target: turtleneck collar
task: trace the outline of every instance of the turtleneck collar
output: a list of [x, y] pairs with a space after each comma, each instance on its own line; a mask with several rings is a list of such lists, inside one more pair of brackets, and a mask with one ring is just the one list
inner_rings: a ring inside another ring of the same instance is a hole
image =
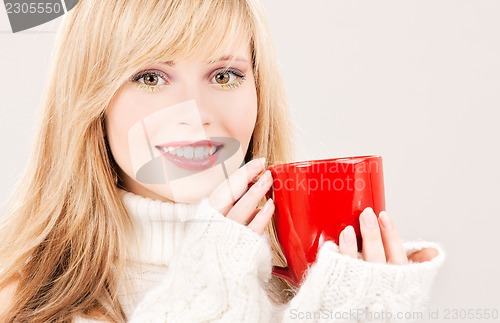
[[[184, 233], [186, 221], [194, 217], [200, 204], [191, 204], [168, 202], [160, 201], [137, 195], [133, 193], [119, 189], [123, 202], [133, 221], [136, 235], [138, 248], [130, 248], [131, 260], [159, 265], [168, 265], [175, 249], [177, 248]], [[130, 242], [132, 247], [135, 238], [131, 237]]]

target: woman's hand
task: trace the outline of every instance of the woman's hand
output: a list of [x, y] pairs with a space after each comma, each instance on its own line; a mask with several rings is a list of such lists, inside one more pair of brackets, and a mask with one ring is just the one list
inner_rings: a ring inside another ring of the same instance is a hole
[[[367, 208], [360, 214], [360, 224], [362, 240], [362, 258], [366, 261], [370, 262], [387, 263], [399, 265], [403, 265], [408, 263], [408, 261], [417, 262], [429, 261], [437, 255], [437, 251], [432, 248], [426, 248], [412, 254], [407, 257], [400, 238], [399, 233], [392, 220], [384, 211], [380, 213], [378, 220], [372, 208]], [[357, 258], [358, 256], [356, 237], [352, 226], [347, 226], [341, 233], [339, 239], [339, 253]]]
[[[228, 218], [247, 226], [256, 233], [262, 234], [267, 226], [274, 212], [274, 203], [270, 198], [261, 209], [257, 208], [260, 202], [264, 197], [270, 188], [273, 182], [270, 171], [266, 171], [262, 174], [265, 168], [265, 158], [260, 158], [250, 161], [231, 175], [223, 182], [210, 194], [209, 199], [211, 205]], [[249, 184], [258, 179], [255, 184], [248, 188]]]

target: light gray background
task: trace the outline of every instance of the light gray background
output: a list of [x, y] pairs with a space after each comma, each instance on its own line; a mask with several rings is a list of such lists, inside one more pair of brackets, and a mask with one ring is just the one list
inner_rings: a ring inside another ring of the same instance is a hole
[[[500, 1], [422, 1], [345, 1], [323, 0], [303, 1], [263, 0], [282, 67], [296, 126], [298, 159], [322, 158], [371, 154], [381, 154], [384, 159], [387, 207], [406, 239], [420, 238], [439, 242], [447, 249], [448, 259], [437, 280], [430, 302], [430, 309], [439, 309], [441, 317], [446, 309], [500, 309], [500, 264], [498, 257], [500, 214], [498, 203], [500, 195], [500, 148], [499, 144], [500, 72]], [[0, 141], [2, 152], [0, 160], [0, 201], [6, 201], [25, 165], [32, 140], [36, 109], [40, 101], [55, 35], [60, 19], [18, 34], [11, 34], [5, 9], [0, 7], [0, 66], [2, 74], [0, 81]], [[472, 322], [478, 320], [455, 320], [455, 322]]]

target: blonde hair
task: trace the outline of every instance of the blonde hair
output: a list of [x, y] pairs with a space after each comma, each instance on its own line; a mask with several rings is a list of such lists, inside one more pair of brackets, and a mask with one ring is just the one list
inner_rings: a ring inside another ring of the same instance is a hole
[[[62, 322], [69, 321], [76, 315], [99, 317], [121, 322], [126, 318], [117, 296], [118, 283], [123, 276], [127, 254], [125, 237], [131, 232], [132, 224], [116, 188], [118, 180], [117, 170], [105, 139], [104, 114], [113, 96], [138, 68], [153, 61], [182, 59], [203, 54], [208, 58], [218, 57], [241, 34], [248, 36], [251, 46], [258, 100], [258, 117], [246, 159], [265, 156], [270, 164], [290, 160], [290, 132], [288, 112], [280, 72], [260, 5], [257, 0], [207, 1], [116, 0], [112, 1], [80, 0], [74, 9], [65, 16], [58, 38], [43, 103], [38, 135], [27, 168], [18, 185], [0, 230], [3, 242], [0, 246], [0, 289], [19, 276], [19, 282], [10, 311], [3, 318], [10, 322], [41, 321]], [[290, 296], [284, 293], [288, 286], [275, 278], [269, 288], [271, 297], [278, 302], [283, 302]], [[275, 261], [280, 262], [279, 249], [274, 241]], [[271, 225], [268, 232], [274, 237], [274, 231]]]

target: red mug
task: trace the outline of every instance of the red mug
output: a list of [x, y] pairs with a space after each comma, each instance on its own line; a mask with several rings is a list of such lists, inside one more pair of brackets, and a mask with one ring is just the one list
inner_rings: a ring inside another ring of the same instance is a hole
[[377, 215], [385, 209], [385, 205], [382, 160], [381, 156], [361, 156], [298, 162], [274, 165], [269, 167], [273, 177], [273, 185], [267, 197], [273, 198], [276, 207], [273, 219], [278, 239], [287, 262], [287, 267], [273, 267], [273, 275], [286, 279], [294, 285], [299, 286], [308, 267], [315, 261], [320, 241], [332, 240], [338, 245], [339, 235], [346, 226], [351, 225], [355, 229], [358, 245], [358, 250], [361, 250], [361, 236], [359, 224], [359, 216], [366, 207], [371, 207]]

